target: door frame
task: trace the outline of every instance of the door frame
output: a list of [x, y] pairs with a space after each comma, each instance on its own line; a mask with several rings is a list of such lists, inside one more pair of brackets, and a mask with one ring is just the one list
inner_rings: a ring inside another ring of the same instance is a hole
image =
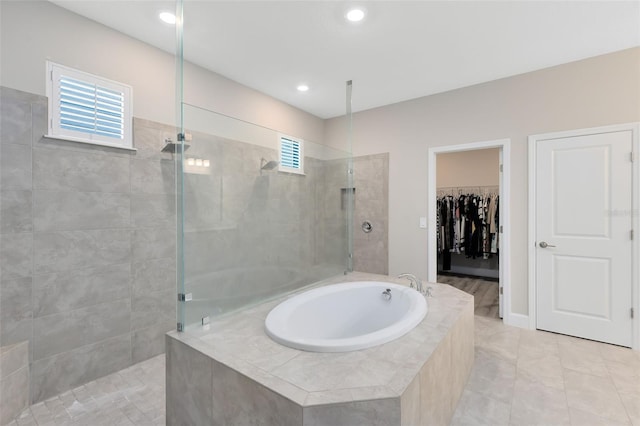
[[506, 139], [494, 140], [428, 148], [428, 254], [427, 263], [428, 281], [437, 282], [437, 243], [436, 222], [437, 166], [436, 155], [439, 154], [495, 148], [500, 148], [502, 152], [502, 172], [500, 176], [499, 194], [500, 198], [500, 225], [503, 230], [500, 241], [499, 284], [503, 292], [503, 322], [506, 324], [522, 326], [511, 313], [511, 256], [510, 205], [511, 167], [511, 139]]
[[536, 153], [537, 143], [544, 140], [621, 131], [632, 131], [632, 148], [634, 157], [632, 164], [632, 221], [632, 228], [635, 234], [632, 244], [632, 306], [635, 312], [632, 324], [632, 349], [640, 351], [640, 271], [639, 267], [640, 245], [640, 194], [640, 162], [638, 158], [640, 151], [640, 141], [639, 136], [640, 124], [639, 122], [621, 124], [533, 135], [528, 137], [528, 167], [529, 171], [528, 194], [529, 213], [528, 234], [528, 248], [529, 328], [536, 329], [537, 321], [537, 288], [536, 265], [537, 261], [536, 238], [536, 224], [537, 220], [536, 209], [536, 196], [537, 162]]

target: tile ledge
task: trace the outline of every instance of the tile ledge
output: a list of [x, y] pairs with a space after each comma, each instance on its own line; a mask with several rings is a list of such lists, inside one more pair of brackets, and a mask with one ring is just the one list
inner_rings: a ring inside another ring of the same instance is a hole
[[79, 138], [67, 137], [58, 136], [45, 134], [42, 138], [53, 140], [57, 140], [84, 144], [117, 149], [122, 150], [136, 152], [137, 148], [131, 147], [122, 146], [111, 144], [91, 141]]

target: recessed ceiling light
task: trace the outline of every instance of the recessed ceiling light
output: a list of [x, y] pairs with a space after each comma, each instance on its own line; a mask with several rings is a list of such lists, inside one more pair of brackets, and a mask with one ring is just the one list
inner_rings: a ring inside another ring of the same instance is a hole
[[364, 19], [365, 14], [364, 10], [357, 8], [356, 8], [349, 10], [345, 15], [347, 20], [351, 22], [359, 22]]
[[305, 84], [301, 84], [297, 86], [297, 90], [301, 92], [305, 92], [309, 90], [309, 86]]
[[172, 24], [172, 25], [176, 23], [176, 17], [173, 13], [167, 12], [161, 12], [159, 15], [160, 20], [168, 24]]

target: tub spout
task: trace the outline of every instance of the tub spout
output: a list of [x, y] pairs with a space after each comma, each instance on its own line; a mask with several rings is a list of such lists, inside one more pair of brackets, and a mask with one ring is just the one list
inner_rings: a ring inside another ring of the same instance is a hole
[[415, 289], [422, 294], [424, 294], [423, 286], [422, 281], [421, 279], [416, 277], [414, 274], [407, 273], [403, 273], [399, 275], [398, 274], [398, 278], [406, 278], [410, 280], [410, 287]]
[[383, 297], [388, 301], [391, 300], [392, 296], [391, 294], [391, 290], [392, 289], [388, 288], [386, 290], [382, 292]]

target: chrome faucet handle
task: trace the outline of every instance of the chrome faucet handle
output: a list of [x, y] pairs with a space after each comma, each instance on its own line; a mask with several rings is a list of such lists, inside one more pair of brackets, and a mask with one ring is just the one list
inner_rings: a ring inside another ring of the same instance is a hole
[[410, 280], [410, 288], [415, 289], [419, 291], [422, 291], [421, 279], [420, 281], [415, 275], [408, 273], [403, 273], [398, 275], [398, 278], [406, 278]]

